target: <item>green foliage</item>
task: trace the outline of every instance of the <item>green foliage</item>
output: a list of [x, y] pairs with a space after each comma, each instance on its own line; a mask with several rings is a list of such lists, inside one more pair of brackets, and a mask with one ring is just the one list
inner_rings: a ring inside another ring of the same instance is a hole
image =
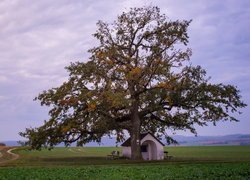
[[19, 167], [11, 168], [4, 168], [0, 169], [0, 180], [9, 179], [74, 179], [138, 179], [233, 179], [250, 179], [250, 163], [242, 163], [228, 164], [218, 163], [216, 164], [193, 164], [183, 165], [185, 164], [177, 165], [160, 165], [138, 166], [114, 166], [106, 167], [108, 166], [101, 167], [103, 166], [96, 167], [92, 166], [84, 167], [71, 167], [49, 168], [44, 167], [42, 168], [23, 168]]
[[[49, 114], [51, 118], [38, 128], [27, 128], [25, 132], [19, 134], [29, 139], [24, 145], [28, 145], [33, 149], [41, 149], [41, 147], [51, 147], [63, 141], [66, 145], [76, 141], [80, 145], [92, 141], [100, 142], [102, 136], [116, 134], [118, 141], [124, 141], [124, 130], [128, 131], [132, 137], [132, 158], [135, 151], [140, 154], [140, 146], [136, 143], [140, 132], [150, 131], [154, 133], [165, 133], [169, 130], [189, 130], [195, 134], [195, 125], [204, 126], [211, 122], [215, 124], [221, 120], [237, 121], [232, 113], [239, 113], [238, 109], [247, 106], [242, 102], [239, 90], [231, 85], [211, 84], [206, 76], [206, 72], [199, 66], [193, 67], [189, 61], [192, 53], [191, 49], [187, 48], [188, 40], [187, 30], [191, 21], [171, 21], [165, 15], [160, 13], [159, 7], [145, 7], [141, 8], [132, 8], [127, 12], [120, 15], [114, 23], [110, 24], [100, 21], [96, 24], [98, 28], [94, 36], [100, 43], [89, 51], [91, 55], [89, 62], [76, 62], [65, 68], [69, 73], [69, 79], [59, 87], [42, 92], [36, 99], [41, 101], [41, 105], [45, 105], [51, 107]], [[169, 143], [174, 141], [168, 137]]]

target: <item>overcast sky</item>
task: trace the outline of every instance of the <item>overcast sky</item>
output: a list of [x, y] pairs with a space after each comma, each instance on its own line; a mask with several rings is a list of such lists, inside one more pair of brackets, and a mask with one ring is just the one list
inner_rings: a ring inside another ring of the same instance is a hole
[[[101, 20], [111, 22], [116, 19], [117, 15], [131, 7], [140, 7], [146, 5], [155, 5], [161, 7], [161, 12], [166, 14], [171, 20], [180, 19], [193, 20], [189, 28], [190, 42], [189, 47], [193, 49], [192, 63], [200, 65], [207, 70], [208, 76], [212, 76], [212, 82], [236, 85], [241, 90], [244, 102], [249, 104], [250, 100], [250, 0], [244, 0], [174, 0], [153, 0], [149, 1], [131, 0], [53, 0], [0, 0], [0, 140], [16, 140], [20, 139], [18, 132], [24, 131], [26, 127], [35, 127], [41, 125], [46, 118], [48, 110], [33, 100], [41, 91], [58, 86], [68, 78], [64, 67], [75, 61], [87, 61], [89, 56], [87, 50], [93, 47], [96, 42], [92, 36], [96, 29], [96, 21]], [[242, 133], [250, 133], [249, 107], [242, 110], [244, 114], [237, 116], [241, 121], [237, 123], [222, 122], [215, 127], [211, 126], [203, 128], [198, 128], [199, 135], [220, 135]], [[179, 133], [189, 135], [183, 131]]]

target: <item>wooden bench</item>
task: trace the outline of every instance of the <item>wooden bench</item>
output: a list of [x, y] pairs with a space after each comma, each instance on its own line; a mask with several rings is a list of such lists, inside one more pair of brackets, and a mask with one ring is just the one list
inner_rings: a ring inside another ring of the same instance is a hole
[[111, 154], [107, 155], [107, 159], [114, 159], [112, 160], [116, 159], [119, 159], [120, 152], [118, 151], [112, 151]]
[[173, 156], [164, 156], [166, 157], [164, 158], [169, 160], [173, 158]]
[[165, 159], [169, 160], [173, 158], [173, 156], [169, 156], [168, 153], [168, 151], [164, 151], [164, 159]]

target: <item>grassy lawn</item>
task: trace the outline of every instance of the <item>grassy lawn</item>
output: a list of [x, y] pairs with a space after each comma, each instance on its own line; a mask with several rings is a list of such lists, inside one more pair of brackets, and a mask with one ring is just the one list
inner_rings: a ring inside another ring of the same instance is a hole
[[107, 159], [107, 155], [111, 153], [111, 151], [116, 150], [121, 151], [121, 147], [71, 147], [67, 148], [61, 147], [55, 148], [50, 151], [45, 149], [40, 151], [31, 151], [24, 149], [18, 149], [13, 151], [21, 156], [18, 160], [8, 163], [7, 166], [48, 166], [81, 165], [90, 165], [121, 164], [136, 164], [140, 163], [145, 164], [152, 163], [156, 163], [160, 164], [165, 163], [177, 163], [184, 162], [182, 163], [201, 162], [250, 162], [250, 146], [206, 146], [180, 147], [164, 147], [174, 159], [169, 160], [159, 161], [132, 161], [124, 159], [114, 160]]
[[112, 160], [106, 158], [111, 151], [118, 150], [121, 152], [121, 148], [111, 147], [84, 147], [56, 148], [50, 151], [46, 150], [38, 151], [29, 151], [25, 149], [17, 149], [13, 151], [21, 156], [19, 159], [8, 163], [0, 167], [0, 180], [3, 179], [250, 179], [250, 146], [205, 146], [207, 147], [198, 146], [196, 147], [164, 147], [174, 158], [170, 160], [156, 161], [133, 161], [124, 159]]
[[232, 161], [238, 161], [236, 162], [242, 161], [246, 161], [250, 162], [250, 146], [190, 146], [188, 147], [178, 146], [176, 147], [168, 147], [164, 148], [169, 152], [169, 154], [174, 156], [176, 161], [178, 160], [193, 161], [191, 160], [197, 161], [201, 161], [205, 160], [212, 161], [221, 161], [225, 162]]
[[29, 151], [24, 149], [16, 150], [16, 153], [26, 157], [34, 157], [48, 158], [58, 157], [56, 158], [63, 157], [102, 157], [106, 156], [115, 150], [121, 151], [121, 148], [119, 147], [65, 147], [57, 147], [51, 150], [46, 150], [46, 149], [39, 151]]

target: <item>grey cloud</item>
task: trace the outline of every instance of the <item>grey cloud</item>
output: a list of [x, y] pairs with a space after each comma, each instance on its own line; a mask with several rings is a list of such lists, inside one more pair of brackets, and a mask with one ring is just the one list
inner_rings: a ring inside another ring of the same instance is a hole
[[[159, 6], [162, 12], [166, 14], [170, 19], [193, 19], [189, 30], [190, 38], [190, 46], [193, 50], [192, 62], [203, 66], [213, 78], [214, 82], [232, 83], [237, 85], [242, 89], [244, 96], [249, 95], [249, 71], [250, 63], [249, 58], [250, 38], [249, 27], [250, 15], [249, 11], [250, 3], [248, 0], [235, 1], [231, 0], [220, 1], [214, 0], [209, 1], [203, 0], [196, 0], [192, 1], [182, 0], [175, 1], [169, 0], [165, 1], [155, 0], [151, 2], [140, 0], [129, 0], [119, 1], [113, 0], [105, 1], [99, 0], [95, 1], [87, 0], [56, 0], [52, 1], [46, 0], [40, 1], [24, 0], [0, 1], [0, 110], [1, 114], [0, 119], [0, 140], [12, 138], [19, 139], [17, 133], [26, 127], [40, 125], [43, 120], [47, 118], [47, 108], [43, 108], [36, 102], [31, 101], [42, 90], [57, 86], [67, 79], [67, 72], [63, 68], [73, 61], [87, 61], [89, 56], [87, 50], [95, 45], [97, 41], [90, 35], [96, 31], [96, 21], [101, 20], [112, 22], [116, 18], [118, 14], [134, 6], [155, 5]], [[238, 125], [239, 129], [243, 129], [250, 124], [243, 120], [243, 123]], [[7, 127], [13, 125], [14, 130], [8, 132]]]

